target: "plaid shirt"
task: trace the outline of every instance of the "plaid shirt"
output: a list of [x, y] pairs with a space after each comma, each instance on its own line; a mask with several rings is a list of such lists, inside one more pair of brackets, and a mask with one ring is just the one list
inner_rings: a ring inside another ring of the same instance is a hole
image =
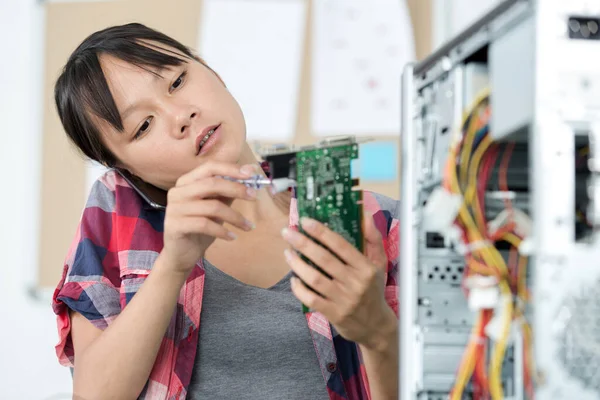
[[[60, 364], [73, 367], [74, 350], [70, 335], [69, 309], [79, 312], [100, 329], [104, 329], [112, 323], [142, 285], [163, 246], [164, 211], [153, 209], [114, 171], [109, 171], [96, 182], [90, 194], [74, 239], [67, 255], [61, 280], [53, 295], [53, 308], [57, 317], [59, 340], [56, 349]], [[185, 399], [192, 372], [198, 342], [204, 282], [204, 269], [200, 261], [190, 274], [181, 290], [176, 310], [164, 338], [148, 381], [139, 398], [145, 399]], [[340, 336], [321, 313], [314, 312], [305, 314], [330, 399], [370, 399], [366, 373], [358, 346]], [[398, 316], [397, 284], [397, 271], [399, 232], [399, 221], [393, 218], [394, 210], [382, 210], [373, 194], [366, 192], [364, 196], [364, 208], [374, 214], [376, 225], [381, 232], [389, 261], [385, 297]], [[298, 219], [295, 200], [292, 200], [289, 225], [296, 229]]]

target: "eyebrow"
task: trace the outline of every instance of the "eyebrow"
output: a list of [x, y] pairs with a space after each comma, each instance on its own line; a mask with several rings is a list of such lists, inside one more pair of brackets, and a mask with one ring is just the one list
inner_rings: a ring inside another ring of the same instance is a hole
[[[128, 105], [121, 114], [121, 118], [123, 121], [134, 111], [138, 108], [139, 108], [139, 102], [135, 102]], [[149, 69], [145, 68], [142, 68], [153, 75], [154, 81], [155, 82], [159, 80], [164, 78], [161, 74], [161, 73], [168, 68], [165, 67], [158, 67], [156, 71], [153, 71]]]

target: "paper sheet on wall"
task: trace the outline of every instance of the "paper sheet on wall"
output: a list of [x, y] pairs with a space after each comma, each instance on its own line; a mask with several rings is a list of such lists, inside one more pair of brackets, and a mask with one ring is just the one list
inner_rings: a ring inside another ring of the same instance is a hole
[[208, 64], [222, 77], [231, 92], [242, 108], [246, 119], [248, 139], [286, 142], [292, 139], [295, 133], [301, 63], [306, 16], [306, 3], [302, 0], [204, 0], [200, 29], [199, 51]]
[[313, 24], [312, 90], [311, 113], [313, 132], [319, 136], [335, 134], [398, 135], [400, 127], [400, 86], [402, 70], [405, 64], [415, 59], [414, 38], [408, 8], [404, 0], [319, 0], [314, 2]]

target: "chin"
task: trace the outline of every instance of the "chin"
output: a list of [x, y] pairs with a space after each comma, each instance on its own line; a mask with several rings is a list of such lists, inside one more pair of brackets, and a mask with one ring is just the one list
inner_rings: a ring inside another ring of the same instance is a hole
[[212, 159], [227, 163], [241, 164], [245, 158], [245, 149], [247, 145], [245, 141], [240, 142], [242, 143], [237, 143], [234, 145], [221, 149], [217, 151]]
[[222, 162], [239, 164], [244, 162], [244, 160], [248, 158], [248, 154], [253, 154], [246, 140], [245, 130], [243, 135], [234, 135], [221, 137], [221, 143], [217, 143], [210, 151], [206, 153], [205, 157], [199, 157], [201, 158], [205, 158], [206, 161], [213, 160]]

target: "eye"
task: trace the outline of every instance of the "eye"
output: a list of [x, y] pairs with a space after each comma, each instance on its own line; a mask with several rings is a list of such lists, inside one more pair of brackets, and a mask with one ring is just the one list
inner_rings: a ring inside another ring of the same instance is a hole
[[134, 136], [134, 139], [138, 139], [138, 138], [149, 130], [151, 122], [153, 117], [150, 117], [145, 120], [137, 131]]
[[185, 78], [187, 74], [187, 71], [184, 71], [173, 83], [170, 88], [170, 92], [171, 92], [180, 87], [184, 82]]

